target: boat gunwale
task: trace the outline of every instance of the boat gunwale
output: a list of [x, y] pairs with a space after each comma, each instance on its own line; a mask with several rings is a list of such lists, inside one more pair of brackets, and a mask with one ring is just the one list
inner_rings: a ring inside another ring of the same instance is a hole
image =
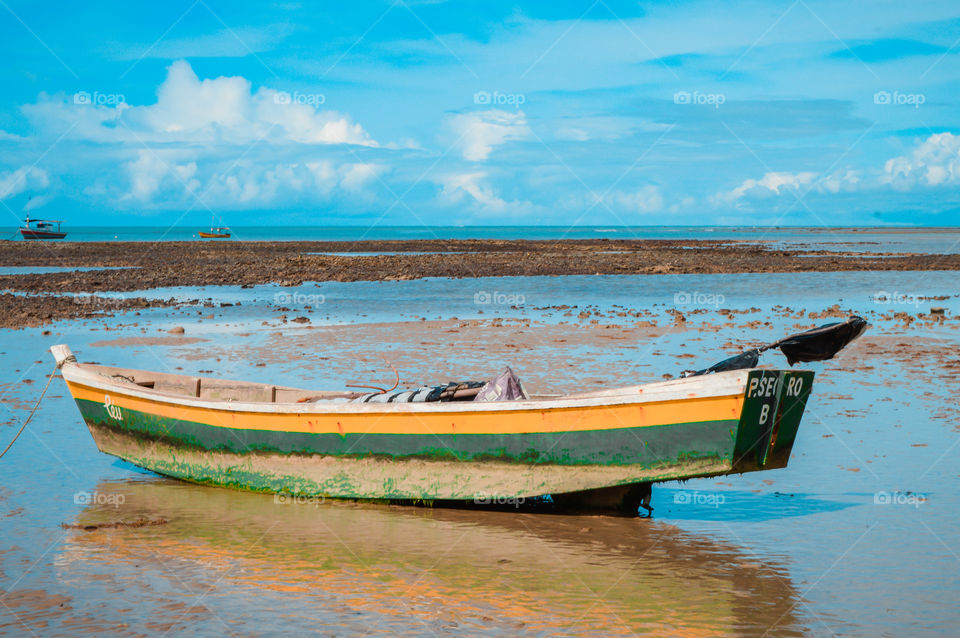
[[[597, 408], [635, 404], [640, 405], [647, 404], [735, 397], [743, 397], [750, 369], [716, 373], [708, 376], [631, 386], [602, 391], [599, 396], [581, 396], [571, 395], [543, 400], [523, 400], [488, 402], [358, 403], [309, 402], [299, 403], [256, 402], [210, 399], [160, 391], [116, 381], [73, 362], [62, 365], [62, 373], [67, 382], [95, 390], [131, 397], [162, 404], [237, 413], [280, 414], [346, 414], [489, 413]], [[177, 375], [189, 379], [189, 375]]]

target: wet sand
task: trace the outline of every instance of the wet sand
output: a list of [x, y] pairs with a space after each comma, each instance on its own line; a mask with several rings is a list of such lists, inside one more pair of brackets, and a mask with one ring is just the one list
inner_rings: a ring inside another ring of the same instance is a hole
[[0, 293], [0, 328], [18, 328], [33, 327], [64, 319], [75, 319], [111, 316], [115, 313], [131, 311], [135, 312], [146, 308], [172, 305], [172, 301], [138, 298], [125, 299], [97, 297], [76, 297], [47, 294], [16, 295], [8, 293]]
[[[108, 315], [127, 309], [167, 305], [163, 300], [113, 299], [107, 293], [182, 286], [234, 285], [246, 287], [271, 283], [292, 287], [306, 282], [407, 280], [431, 277], [469, 278], [513, 276], [620, 274], [672, 274], [960, 270], [959, 254], [862, 253], [786, 250], [750, 242], [682, 240], [596, 240], [541, 241], [471, 240], [324, 242], [154, 242], [118, 242], [50, 243], [0, 242], [0, 265], [8, 267], [117, 268], [121, 269], [8, 275], [0, 276], [0, 290], [30, 294], [26, 296], [0, 295], [0, 327], [38, 326], [53, 320]], [[66, 301], [51, 295], [94, 293], [85, 297]], [[359, 256], [321, 255], [312, 253], [354, 253]]]
[[[95, 317], [2, 334], [3, 402], [23, 416], [52, 365], [44, 349], [53, 343], [68, 342], [81, 360], [322, 388], [393, 379], [384, 359], [399, 367], [403, 385], [487, 377], [510, 364], [532, 391], [561, 392], [656, 380], [685, 368], [701, 367], [756, 344], [855, 312], [869, 319], [871, 330], [835, 360], [808, 366], [818, 377], [787, 469], [656, 486], [653, 520], [334, 502], [278, 502], [271, 496], [183, 484], [138, 471], [97, 451], [61, 381], [56, 379], [40, 412], [0, 467], [0, 519], [10, 534], [0, 541], [0, 632], [131, 634], [178, 632], [250, 635], [262, 628], [298, 634], [308, 627], [338, 635], [392, 634], [465, 635], [939, 635], [956, 627], [957, 468], [950, 460], [958, 442], [960, 310], [952, 274], [830, 276], [697, 277], [682, 283], [659, 277], [527, 278], [501, 281], [356, 283], [322, 287], [327, 302], [318, 307], [276, 302], [275, 287], [251, 290], [238, 306], [235, 289], [203, 291], [214, 301], [185, 307], [133, 310], [117, 318]], [[730, 308], [681, 306], [671, 303], [678, 288], [725, 294]], [[876, 304], [867, 294], [880, 288], [933, 295], [917, 305]], [[526, 304], [474, 304], [479, 287], [526, 295]], [[886, 494], [922, 494], [922, 505], [877, 503]], [[369, 298], [380, 299], [394, 317], [370, 319]], [[762, 363], [784, 367], [783, 356], [773, 352]], [[10, 435], [18, 422], [12, 417], [0, 430]], [[469, 288], [455, 299], [449, 292], [462, 284]]]
[[[807, 272], [862, 270], [960, 270], [960, 254], [942, 254], [815, 252], [769, 248], [756, 242], [677, 240], [595, 240], [541, 241], [500, 240], [368, 241], [346, 242], [236, 242], [214, 243], [182, 242], [147, 243], [127, 242], [47, 243], [41, 245], [18, 242], [0, 243], [0, 264], [5, 266], [120, 267], [137, 270], [95, 271], [1, 276], [0, 287], [24, 291], [69, 292], [124, 291], [176, 286], [283, 284], [293, 285], [308, 281], [347, 281], [403, 279], [429, 277], [476, 277], [594, 274], [645, 274]], [[352, 256], [313, 253], [359, 253]]]

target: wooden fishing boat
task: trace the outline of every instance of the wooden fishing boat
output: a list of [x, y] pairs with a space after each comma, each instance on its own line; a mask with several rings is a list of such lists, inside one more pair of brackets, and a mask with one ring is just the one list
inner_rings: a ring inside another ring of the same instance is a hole
[[633, 507], [634, 513], [642, 488], [653, 482], [786, 467], [813, 380], [814, 372], [752, 368], [719, 372], [654, 383], [561, 396], [533, 395], [521, 400], [484, 402], [460, 401], [421, 403], [357, 403], [355, 392], [332, 392], [78, 363], [65, 344], [51, 348], [83, 418], [100, 450], [157, 473], [189, 481], [249, 490], [342, 498], [418, 500], [467, 500], [492, 502], [545, 495], [575, 498], [585, 505]]
[[211, 228], [209, 232], [203, 231], [198, 232], [199, 237], [204, 238], [231, 238], [231, 233], [229, 228], [223, 227], [217, 227], [215, 228]]
[[[18, 229], [21, 235], [24, 239], [60, 239], [65, 238], [67, 233], [61, 231], [60, 226], [63, 220], [31, 220], [29, 217], [25, 219], [24, 226]], [[56, 223], [56, 229], [53, 228]]]

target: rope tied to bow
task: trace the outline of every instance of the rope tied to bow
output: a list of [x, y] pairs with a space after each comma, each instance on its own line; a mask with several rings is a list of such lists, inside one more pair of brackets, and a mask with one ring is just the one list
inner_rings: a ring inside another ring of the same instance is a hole
[[7, 453], [25, 429], [27, 425], [31, 420], [44, 397], [55, 375], [65, 363], [71, 362], [76, 363], [76, 357], [72, 355], [57, 363], [50, 375], [35, 405], [17, 433], [11, 441], [0, 454], [0, 459]]

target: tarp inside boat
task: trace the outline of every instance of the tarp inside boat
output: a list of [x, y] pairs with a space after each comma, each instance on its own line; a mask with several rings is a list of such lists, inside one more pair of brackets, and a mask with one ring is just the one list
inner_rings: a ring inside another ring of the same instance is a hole
[[353, 403], [402, 403], [464, 401], [503, 401], [525, 399], [529, 398], [520, 381], [508, 366], [497, 376], [486, 382], [469, 381], [463, 382], [449, 382], [443, 385], [426, 386], [394, 392], [381, 392], [365, 394], [352, 400]]

